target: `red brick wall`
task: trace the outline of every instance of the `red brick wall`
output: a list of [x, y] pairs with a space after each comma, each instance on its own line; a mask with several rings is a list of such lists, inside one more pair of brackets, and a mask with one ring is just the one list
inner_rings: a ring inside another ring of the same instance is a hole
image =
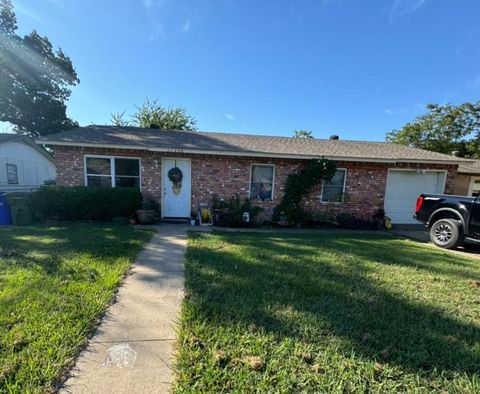
[[[171, 154], [120, 149], [86, 148], [56, 146], [55, 151], [55, 162], [57, 169], [57, 184], [65, 186], [84, 185], [84, 154], [141, 157], [142, 193], [161, 202], [162, 157], [191, 158], [192, 176], [192, 206], [195, 207], [198, 202], [210, 202], [214, 194], [226, 199], [238, 194], [242, 197], [248, 197], [250, 178], [250, 164], [255, 163], [275, 164], [274, 197], [273, 201], [258, 201], [257, 204], [265, 208], [264, 215], [268, 218], [271, 214], [272, 210], [280, 201], [288, 174], [299, 170], [304, 163], [300, 160], [255, 158], [228, 156]], [[348, 197], [346, 202], [335, 206], [338, 212], [348, 211], [360, 215], [369, 215], [378, 208], [383, 208], [388, 168], [411, 168], [448, 170], [445, 193], [453, 193], [457, 165], [398, 164], [355, 162], [338, 162], [338, 168], [347, 168], [346, 191]], [[305, 205], [315, 210], [324, 211], [329, 205], [320, 201], [321, 186], [318, 186], [305, 201]]]

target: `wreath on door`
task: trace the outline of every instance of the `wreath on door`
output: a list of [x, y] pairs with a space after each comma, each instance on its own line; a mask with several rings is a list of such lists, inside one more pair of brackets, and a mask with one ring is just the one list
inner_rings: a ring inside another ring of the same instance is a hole
[[172, 189], [175, 195], [177, 195], [180, 193], [182, 184], [183, 174], [181, 170], [181, 169], [176, 166], [176, 160], [175, 162], [175, 166], [168, 171], [168, 177], [169, 179], [172, 183]]

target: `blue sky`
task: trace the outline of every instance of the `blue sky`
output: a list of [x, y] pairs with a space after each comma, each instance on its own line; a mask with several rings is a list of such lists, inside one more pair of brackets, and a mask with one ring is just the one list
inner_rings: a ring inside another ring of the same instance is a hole
[[311, 0], [65, 0], [13, 0], [17, 15], [20, 34], [35, 30], [48, 37], [56, 47], [61, 46], [71, 58], [82, 82], [74, 89], [68, 106], [70, 115], [82, 124], [107, 124], [111, 113], [126, 110], [128, 114], [147, 97], [168, 106], [184, 106], [197, 119], [200, 130], [279, 135], [291, 135], [294, 129], [310, 129], [318, 139], [337, 134], [344, 139], [383, 140], [386, 132], [399, 127], [421, 113], [426, 103], [477, 101], [480, 97], [480, 1], [476, 0]]

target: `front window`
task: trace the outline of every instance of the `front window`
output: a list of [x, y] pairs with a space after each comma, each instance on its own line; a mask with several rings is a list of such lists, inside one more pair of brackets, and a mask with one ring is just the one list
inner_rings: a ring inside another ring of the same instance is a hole
[[140, 163], [139, 159], [108, 157], [86, 157], [86, 186], [105, 187], [135, 187], [140, 188]]
[[140, 187], [140, 168], [138, 159], [133, 159], [115, 158], [115, 185], [121, 187]]
[[8, 164], [7, 162], [6, 166], [7, 176], [7, 180], [8, 184], [18, 184], [18, 169], [16, 164]]
[[345, 187], [346, 169], [338, 169], [335, 173], [330, 182], [324, 181], [323, 185], [322, 194], [321, 198], [322, 202], [343, 202], [343, 196], [345, 191]]
[[87, 186], [102, 186], [111, 187], [112, 185], [111, 168], [112, 170], [111, 162], [111, 158], [86, 157], [86, 164]]
[[269, 200], [273, 200], [273, 189], [274, 169], [274, 165], [252, 165], [251, 170], [250, 197], [251, 199]]

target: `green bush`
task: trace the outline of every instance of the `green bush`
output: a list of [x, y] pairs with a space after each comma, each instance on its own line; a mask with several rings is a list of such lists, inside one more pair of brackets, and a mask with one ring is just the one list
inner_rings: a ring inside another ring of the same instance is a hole
[[[214, 195], [213, 204], [214, 209], [221, 211], [215, 221], [215, 225], [222, 227], [243, 227], [254, 225], [255, 217], [264, 209], [260, 207], [253, 207], [249, 198], [245, 198], [243, 205], [240, 198], [238, 195], [226, 202], [218, 199], [218, 197]], [[250, 221], [245, 223], [243, 216], [248, 211]]]
[[377, 230], [382, 229], [386, 226], [384, 225], [385, 217], [385, 211], [382, 209], [377, 209], [372, 216], [368, 217], [357, 216], [351, 213], [344, 212], [337, 215], [335, 221], [339, 228], [352, 229]]
[[68, 220], [73, 221], [77, 220], [110, 221], [115, 217], [130, 217], [140, 208], [142, 200], [142, 196], [139, 190], [135, 188], [114, 188], [92, 187], [67, 187], [45, 186], [30, 195], [29, 202], [32, 210], [36, 218], [43, 220], [51, 219], [58, 220]]
[[141, 209], [144, 210], [154, 210], [158, 212], [160, 211], [160, 204], [156, 201], [152, 199], [144, 199], [141, 203]]

